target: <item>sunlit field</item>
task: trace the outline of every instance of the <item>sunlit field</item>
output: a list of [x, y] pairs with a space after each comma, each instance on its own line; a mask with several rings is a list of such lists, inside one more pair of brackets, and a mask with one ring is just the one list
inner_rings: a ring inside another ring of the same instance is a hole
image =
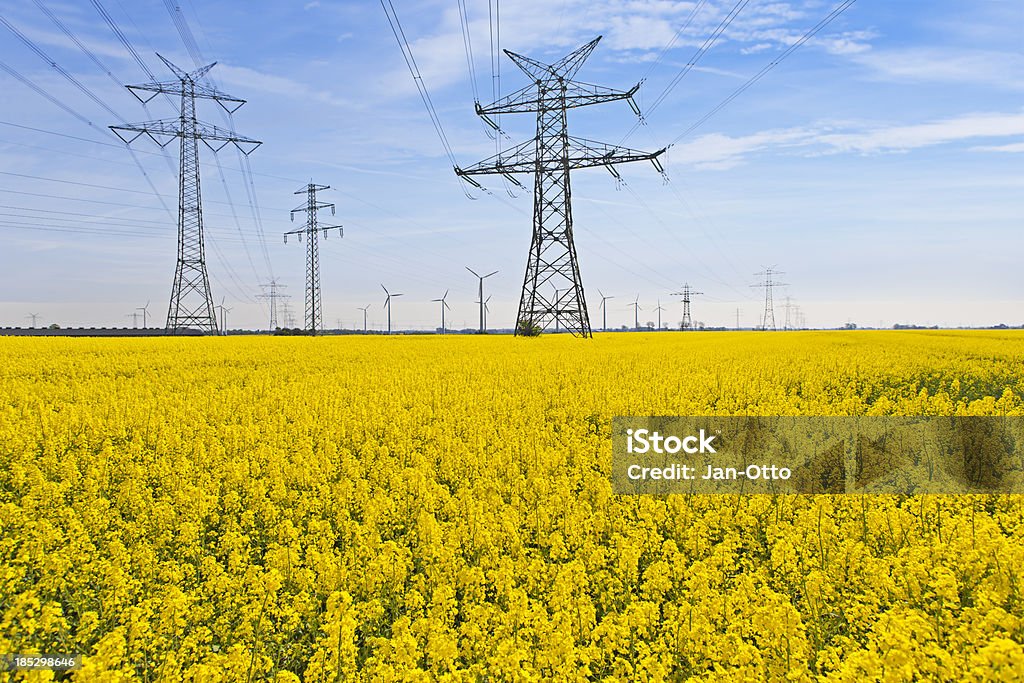
[[490, 680], [494, 681], [1019, 680], [1024, 665], [1024, 506], [1018, 496], [616, 496], [609, 480], [613, 415], [1024, 414], [1024, 334], [1012, 332], [906, 332], [648, 333], [601, 335], [590, 341], [550, 335], [535, 339], [469, 336], [147, 339], [0, 338], [0, 653], [83, 653], [84, 668], [64, 674], [18, 672], [33, 679], [181, 681]]

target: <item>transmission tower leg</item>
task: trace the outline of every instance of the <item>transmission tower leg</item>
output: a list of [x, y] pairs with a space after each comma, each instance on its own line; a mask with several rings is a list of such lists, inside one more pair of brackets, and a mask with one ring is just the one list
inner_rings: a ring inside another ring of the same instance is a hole
[[[540, 161], [535, 176], [533, 234], [520, 302], [516, 334], [524, 334], [531, 328], [545, 329], [556, 320], [564, 322], [566, 329], [577, 336], [592, 337], [592, 332], [580, 276], [572, 229], [571, 198], [565, 108], [540, 110], [537, 122], [537, 157]], [[548, 294], [553, 289], [561, 294]]]

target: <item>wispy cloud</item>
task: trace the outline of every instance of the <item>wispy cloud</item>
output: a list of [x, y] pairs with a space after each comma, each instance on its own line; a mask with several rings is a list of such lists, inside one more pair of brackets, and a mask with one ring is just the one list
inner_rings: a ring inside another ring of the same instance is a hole
[[[905, 151], [984, 138], [1003, 138], [1024, 135], [1024, 113], [974, 113], [940, 120], [900, 125], [861, 124], [857, 129], [847, 123], [844, 129], [829, 125], [770, 130], [744, 136], [730, 136], [717, 133], [705, 135], [673, 148], [674, 160], [701, 168], [723, 170], [738, 166], [753, 154], [783, 152], [811, 156], [826, 154], [873, 154]], [[969, 151], [991, 151], [1014, 152], [1024, 151], [1024, 142], [997, 146], [973, 146]]]

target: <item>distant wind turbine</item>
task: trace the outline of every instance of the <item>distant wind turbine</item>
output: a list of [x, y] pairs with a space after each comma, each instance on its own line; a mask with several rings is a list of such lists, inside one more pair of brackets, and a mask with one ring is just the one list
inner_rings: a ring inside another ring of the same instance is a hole
[[387, 310], [388, 316], [388, 332], [389, 336], [392, 332], [391, 319], [391, 299], [394, 297], [398, 297], [404, 295], [401, 293], [391, 293], [382, 283], [381, 285], [387, 296], [385, 301], [384, 306]]

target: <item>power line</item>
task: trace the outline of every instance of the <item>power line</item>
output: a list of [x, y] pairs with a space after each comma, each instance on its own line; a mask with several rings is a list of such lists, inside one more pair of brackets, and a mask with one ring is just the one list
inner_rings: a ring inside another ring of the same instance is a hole
[[473, 94], [474, 102], [480, 102], [477, 82], [477, 78], [471, 40], [469, 21], [465, 0], [457, 0], [466, 58]]
[[[389, 24], [398, 44], [411, 75], [437, 134], [453, 167], [458, 166], [455, 156], [447, 137], [414, 57], [409, 43], [391, 0], [380, 0], [381, 5], [387, 17]], [[468, 198], [473, 198], [463, 186], [463, 190]]]
[[685, 130], [676, 138], [672, 142], [673, 146], [702, 125], [763, 77], [771, 70], [795, 51], [856, 2], [856, 0], [845, 0], [831, 10], [829, 14], [810, 29], [797, 41], [769, 63], [722, 101]]
[[[692, 69], [703, 56], [708, 52], [718, 39], [751, 0], [738, 0], [731, 10], [695, 52], [684, 66], [647, 109], [646, 113], [648, 116], [655, 111], [677, 85]], [[643, 124], [642, 118], [631, 128], [623, 138], [623, 142]]]

